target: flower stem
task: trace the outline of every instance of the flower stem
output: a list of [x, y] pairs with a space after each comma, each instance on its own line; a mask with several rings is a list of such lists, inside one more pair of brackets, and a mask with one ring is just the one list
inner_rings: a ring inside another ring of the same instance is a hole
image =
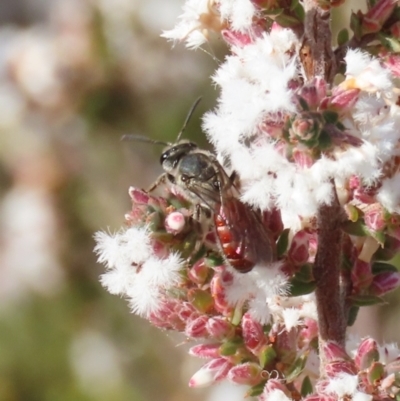
[[346, 296], [346, 289], [341, 284], [341, 276], [340, 271], [342, 252], [342, 233], [341, 226], [343, 211], [336, 196], [331, 205], [324, 205], [320, 207], [318, 215], [318, 247], [314, 267], [314, 275], [317, 285], [315, 293], [316, 294], [319, 329], [319, 343], [321, 366], [321, 375], [324, 375], [326, 360], [325, 356], [323, 352], [324, 346], [327, 342], [334, 342], [344, 347], [347, 322], [346, 314], [347, 315], [345, 302]]
[[317, 76], [325, 78], [329, 82], [331, 82], [336, 72], [336, 63], [332, 46], [332, 37], [330, 25], [330, 10], [322, 9], [315, 0], [304, 0], [304, 9], [305, 13], [304, 28], [304, 35], [300, 51], [300, 55], [306, 76], [309, 80]]

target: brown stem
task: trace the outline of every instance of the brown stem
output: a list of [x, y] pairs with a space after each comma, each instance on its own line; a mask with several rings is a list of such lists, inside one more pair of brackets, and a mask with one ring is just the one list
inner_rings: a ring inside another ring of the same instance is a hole
[[332, 47], [332, 38], [330, 26], [330, 11], [321, 9], [318, 5], [315, 0], [304, 0], [304, 7], [305, 13], [303, 41], [300, 50], [300, 55], [306, 76], [309, 80], [316, 76], [322, 77], [331, 82], [337, 69], [334, 55]]
[[[314, 275], [317, 285], [315, 293], [316, 293], [317, 308], [319, 327], [319, 337], [321, 368], [321, 374], [324, 374], [326, 361], [323, 348], [326, 343], [332, 341], [344, 347], [346, 329], [347, 325], [345, 302], [347, 288], [342, 286], [340, 271], [342, 252], [342, 235], [341, 224], [343, 220], [343, 212], [336, 195], [331, 205], [324, 205], [320, 207], [318, 215], [318, 247], [314, 267]], [[331, 186], [335, 187], [333, 181]]]

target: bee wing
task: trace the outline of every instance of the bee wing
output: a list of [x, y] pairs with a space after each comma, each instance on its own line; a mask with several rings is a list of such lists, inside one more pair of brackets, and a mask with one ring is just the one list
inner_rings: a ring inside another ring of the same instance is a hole
[[[239, 257], [240, 255], [243, 260], [254, 264], [265, 264], [273, 262], [276, 258], [275, 253], [275, 243], [271, 233], [266, 226], [262, 223], [261, 216], [252, 208], [233, 196], [228, 198], [223, 198], [222, 203], [216, 205], [215, 214], [215, 220], [216, 226], [225, 227], [229, 236], [230, 241], [229, 245]], [[224, 241], [220, 234], [221, 243]], [[229, 255], [225, 252], [225, 253], [229, 260]]]

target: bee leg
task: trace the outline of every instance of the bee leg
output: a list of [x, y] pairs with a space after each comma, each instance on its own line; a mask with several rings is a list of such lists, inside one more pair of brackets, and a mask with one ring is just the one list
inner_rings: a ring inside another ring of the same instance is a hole
[[165, 184], [166, 179], [166, 175], [165, 174], [161, 174], [151, 186], [147, 189], [146, 190], [147, 193], [149, 193], [156, 189], [159, 186], [163, 184]]

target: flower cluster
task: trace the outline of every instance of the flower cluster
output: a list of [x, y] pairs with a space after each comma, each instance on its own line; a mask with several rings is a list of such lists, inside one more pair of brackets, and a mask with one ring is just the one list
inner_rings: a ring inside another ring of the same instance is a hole
[[[134, 310], [158, 327], [178, 331], [199, 342], [189, 353], [210, 360], [191, 379], [190, 386], [200, 386], [225, 379], [250, 386], [249, 394], [260, 396], [260, 400], [335, 400], [350, 399], [366, 401], [397, 397], [399, 371], [396, 357], [387, 356], [388, 348], [380, 348], [373, 339], [362, 340], [358, 347], [345, 351], [345, 330], [332, 338], [321, 334], [330, 318], [320, 313], [332, 313], [333, 324], [352, 325], [360, 307], [382, 302], [382, 295], [400, 286], [400, 273], [389, 261], [400, 250], [400, 109], [398, 103], [398, 58], [390, 54], [382, 34], [395, 35], [400, 12], [392, 0], [379, 0], [365, 13], [354, 14], [352, 20], [353, 38], [345, 40], [341, 34], [336, 54], [338, 66], [333, 78], [317, 75], [310, 77], [302, 49], [304, 10], [298, 2], [268, 1], [188, 0], [177, 28], [162, 35], [175, 41], [185, 41], [188, 47], [195, 48], [209, 40], [211, 31], [221, 35], [231, 51], [212, 78], [220, 90], [217, 108], [204, 116], [203, 126], [219, 157], [233, 170], [240, 203], [262, 222], [276, 248], [273, 263], [259, 263], [247, 274], [238, 273], [233, 267], [218, 231], [218, 220], [230, 207], [221, 186], [210, 216], [199, 216], [195, 210], [204, 206], [182, 197], [170, 185], [162, 198], [134, 189], [130, 191], [133, 207], [127, 218], [128, 227], [115, 235], [97, 234], [99, 260], [110, 269], [101, 279], [110, 292], [128, 296]], [[336, 242], [330, 245], [322, 234], [330, 229], [338, 233]], [[355, 47], [353, 42], [370, 44], [376, 56]], [[321, 220], [322, 209], [340, 211], [335, 215]], [[331, 287], [338, 288], [332, 301], [322, 294]], [[320, 1], [319, 7], [325, 10], [342, 3]], [[226, 227], [226, 238], [237, 229], [233, 223]], [[249, 233], [242, 215], [242, 237]], [[321, 221], [337, 222], [330, 227], [321, 226]], [[235, 246], [241, 251], [247, 246], [238, 240]], [[323, 277], [332, 273], [334, 269], [331, 283]]]

